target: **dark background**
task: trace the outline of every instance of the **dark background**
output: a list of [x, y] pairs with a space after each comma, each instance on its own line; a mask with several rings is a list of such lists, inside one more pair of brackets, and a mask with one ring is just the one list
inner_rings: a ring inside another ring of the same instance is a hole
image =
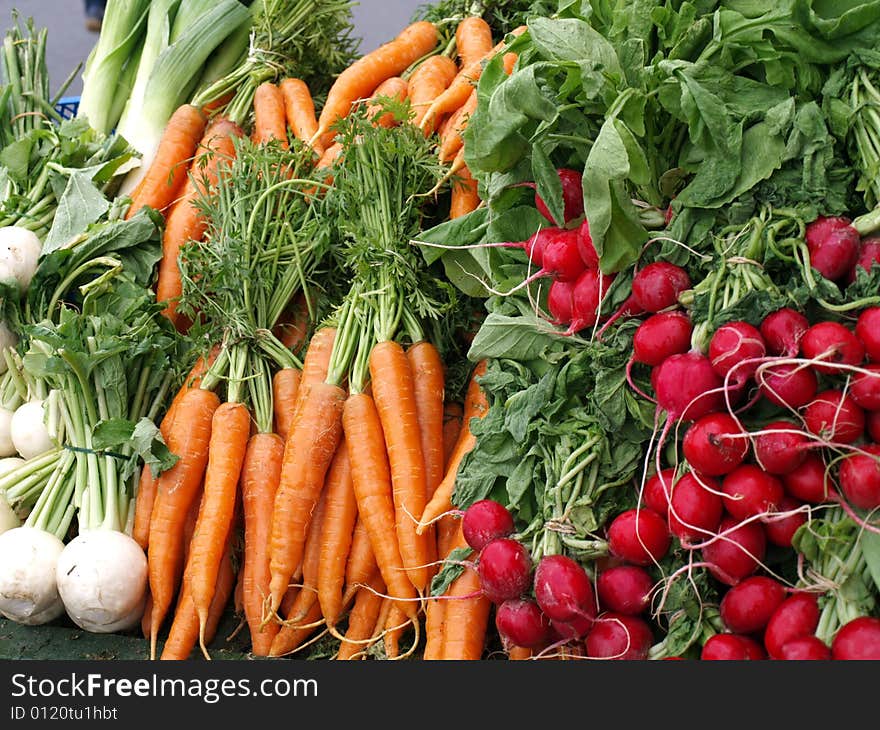
[[[98, 35], [88, 31], [85, 26], [84, 0], [0, 0], [0, 23], [4, 33], [11, 23], [13, 9], [17, 9], [22, 17], [33, 17], [37, 27], [48, 27], [48, 42], [47, 57], [50, 81], [53, 92], [59, 87], [80, 62], [84, 62]], [[425, 4], [426, 0], [360, 0], [353, 9], [356, 35], [362, 38], [360, 52], [367, 52], [394, 36], [410, 19], [419, 6]], [[82, 87], [81, 77], [78, 73], [65, 94], [74, 97], [80, 94]]]

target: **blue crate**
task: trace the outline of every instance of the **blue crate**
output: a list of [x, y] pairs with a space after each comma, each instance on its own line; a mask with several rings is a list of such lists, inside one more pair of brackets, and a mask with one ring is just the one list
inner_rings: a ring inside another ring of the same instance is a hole
[[80, 101], [80, 96], [71, 96], [69, 97], [62, 97], [55, 106], [56, 110], [62, 118], [67, 119], [73, 118], [77, 113]]

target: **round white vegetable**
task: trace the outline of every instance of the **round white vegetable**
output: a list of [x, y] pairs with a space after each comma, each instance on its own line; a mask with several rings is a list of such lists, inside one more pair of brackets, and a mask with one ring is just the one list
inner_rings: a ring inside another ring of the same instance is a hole
[[15, 457], [17, 450], [11, 436], [11, 425], [14, 411], [0, 407], [0, 457]]
[[4, 458], [0, 458], [0, 477], [16, 469], [25, 463], [25, 460], [17, 456], [11, 456]]
[[91, 632], [106, 633], [132, 627], [140, 620], [145, 603], [148, 575], [147, 559], [143, 550], [134, 540], [122, 532], [100, 528], [83, 531], [66, 546], [57, 563], [56, 574], [59, 592], [68, 615], [79, 627]]
[[11, 437], [15, 448], [21, 457], [28, 459], [38, 456], [52, 449], [54, 445], [44, 420], [44, 402], [40, 400], [34, 400], [23, 404], [16, 409], [11, 420]]
[[0, 376], [7, 371], [7, 364], [6, 360], [2, 355], [2, 351], [10, 347], [15, 347], [18, 343], [18, 337], [8, 326], [5, 321], [0, 320]]
[[11, 529], [0, 535], [0, 614], [15, 622], [30, 625], [43, 624], [64, 614], [64, 607], [57, 588], [56, 575], [57, 561], [64, 548], [63, 542], [54, 535], [34, 527], [24, 526]]
[[0, 227], [0, 282], [19, 285], [21, 293], [26, 291], [35, 273], [42, 248], [42, 242], [32, 231], [18, 226]]
[[0, 491], [0, 534], [17, 527], [21, 526], [21, 521], [7, 501], [4, 493]]

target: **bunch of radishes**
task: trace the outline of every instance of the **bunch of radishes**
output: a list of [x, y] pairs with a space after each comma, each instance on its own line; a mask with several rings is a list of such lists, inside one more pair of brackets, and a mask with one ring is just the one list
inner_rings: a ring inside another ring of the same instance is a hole
[[869, 272], [875, 262], [880, 263], [880, 239], [873, 237], [863, 237], [848, 218], [841, 216], [821, 216], [806, 226], [805, 239], [809, 255], [810, 266], [815, 269], [824, 277], [839, 284], [845, 285], [854, 282], [859, 266]]

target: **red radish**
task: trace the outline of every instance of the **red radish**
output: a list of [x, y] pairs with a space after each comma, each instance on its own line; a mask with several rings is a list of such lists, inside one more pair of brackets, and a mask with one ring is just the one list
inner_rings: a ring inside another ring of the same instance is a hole
[[817, 637], [812, 635], [808, 635], [792, 639], [781, 646], [779, 659], [784, 660], [794, 660], [798, 661], [807, 660], [831, 660], [831, 651], [828, 646]]
[[548, 239], [544, 245], [542, 257], [543, 261], [542, 270], [545, 275], [550, 275], [559, 280], [573, 282], [585, 271], [585, 266], [578, 250], [577, 239], [577, 231], [563, 229]]
[[772, 365], [758, 371], [756, 377], [761, 392], [766, 399], [775, 405], [797, 409], [809, 403], [815, 395], [818, 388], [818, 379], [812, 368], [792, 363], [783, 363], [776, 365]]
[[739, 661], [763, 658], [763, 651], [760, 646], [749, 637], [735, 634], [719, 633], [710, 637], [702, 646], [700, 660], [728, 660]]
[[880, 443], [880, 411], [872, 411], [867, 414], [867, 431], [869, 436], [872, 441]]
[[676, 470], [673, 468], [668, 468], [656, 473], [646, 482], [643, 497], [644, 504], [650, 509], [660, 515], [667, 514], [669, 506], [669, 497], [671, 493]]
[[697, 478], [693, 473], [688, 472], [675, 483], [672, 489], [668, 521], [670, 531], [683, 543], [701, 542], [709, 538], [717, 528], [722, 517], [723, 509], [721, 497], [717, 493], [719, 489], [718, 483], [710, 477]]
[[855, 452], [851, 453], [843, 458], [840, 463], [838, 478], [840, 488], [843, 494], [852, 505], [863, 510], [872, 510], [880, 505], [880, 444], [871, 444], [861, 447], [866, 454]]
[[782, 647], [791, 640], [810, 635], [814, 635], [819, 622], [820, 612], [816, 595], [811, 593], [803, 592], [797, 592], [786, 598], [775, 610], [766, 627], [764, 634], [764, 645], [771, 659], [780, 659], [782, 655]]
[[653, 314], [641, 323], [634, 333], [632, 344], [634, 361], [654, 367], [661, 364], [667, 357], [687, 352], [690, 348], [693, 328], [689, 317], [681, 311], [670, 311]]
[[810, 265], [826, 278], [833, 281], [839, 280], [846, 276], [855, 264], [859, 254], [860, 237], [858, 233], [850, 224], [850, 220], [844, 217], [833, 216], [819, 218], [807, 225], [805, 237], [810, 257]]
[[599, 574], [596, 584], [598, 596], [602, 609], [630, 615], [640, 615], [647, 609], [654, 582], [648, 572], [641, 567], [630, 565], [623, 565], [603, 571]]
[[483, 244], [490, 247], [517, 248], [522, 250], [528, 255], [532, 268], [536, 267], [540, 269], [543, 265], [543, 252], [547, 242], [551, 240], [565, 230], [564, 229], [555, 227], [547, 227], [540, 229], [524, 241]]
[[589, 616], [578, 616], [569, 622], [550, 621], [552, 629], [557, 638], [561, 640], [575, 641], [585, 636], [593, 626], [594, 618]]
[[512, 538], [504, 538], [493, 539], [480, 552], [477, 567], [482, 593], [494, 603], [500, 604], [509, 599], [518, 598], [526, 592], [529, 586], [532, 570], [531, 557], [526, 547]]
[[702, 548], [702, 557], [709, 565], [709, 571], [716, 579], [725, 584], [733, 586], [756, 571], [764, 557], [766, 549], [766, 537], [762, 526], [757, 522], [741, 522], [730, 516], [724, 516], [718, 530], [719, 536]]
[[[564, 206], [564, 223], [568, 223], [580, 217], [584, 212], [584, 206], [582, 182], [582, 173], [568, 168], [559, 168], [557, 172], [562, 186]], [[540, 213], [552, 223], [561, 223], [554, 220], [545, 202], [536, 192], [534, 198], [535, 204]], [[525, 183], [527, 187], [536, 189], [536, 185], [532, 183]]]
[[686, 270], [671, 263], [660, 261], [648, 264], [637, 272], [634, 276], [632, 284], [632, 295], [636, 302], [644, 311], [655, 313], [679, 304], [678, 299], [681, 293], [691, 288], [691, 280]]
[[736, 321], [720, 326], [710, 340], [708, 355], [713, 368], [720, 377], [724, 378], [732, 371], [729, 383], [736, 385], [743, 384], [753, 376], [759, 364], [758, 362], [745, 362], [762, 358], [766, 355], [766, 344], [758, 329], [745, 321]]
[[808, 431], [826, 441], [851, 444], [861, 437], [865, 430], [865, 413], [848, 394], [833, 389], [821, 392], [808, 404], [803, 414], [804, 421]]
[[724, 494], [722, 500], [725, 508], [729, 514], [739, 520], [744, 520], [750, 517], [776, 511], [784, 496], [784, 489], [780, 480], [753, 464], [742, 464], [724, 478], [721, 489]]
[[753, 576], [744, 579], [725, 593], [719, 605], [720, 617], [727, 628], [734, 633], [743, 634], [753, 634], [763, 630], [778, 607], [785, 600], [786, 594], [784, 586], [774, 579], [764, 576]]
[[851, 272], [847, 279], [848, 284], [856, 280], [857, 271], [859, 267], [870, 273], [874, 263], [880, 263], [880, 238], [873, 237], [863, 239], [860, 244], [858, 258]]
[[586, 616], [592, 619], [596, 614], [596, 601], [590, 577], [581, 565], [569, 557], [558, 555], [544, 555], [537, 565], [534, 578], [534, 590], [537, 604], [548, 618], [560, 622], [568, 622], [580, 616]]
[[774, 312], [765, 317], [760, 326], [760, 332], [765, 342], [769, 354], [793, 357], [799, 352], [801, 339], [809, 327], [809, 322], [805, 316], [790, 308], [785, 307]]
[[568, 333], [573, 333], [592, 326], [598, 321], [601, 301], [606, 296], [614, 277], [603, 274], [597, 270], [585, 269], [574, 283], [572, 293], [572, 320]]
[[787, 474], [799, 466], [806, 459], [809, 438], [797, 425], [789, 421], [779, 420], [768, 423], [754, 439], [754, 452], [756, 461], [768, 473], [778, 475]]
[[880, 660], [880, 618], [866, 616], [862, 616], [851, 620], [842, 626], [835, 635], [832, 641], [831, 649], [832, 659], [837, 660]]
[[592, 658], [628, 660], [643, 660], [647, 658], [649, 650], [654, 640], [653, 633], [649, 624], [641, 618], [620, 613], [606, 612], [595, 621], [593, 627], [587, 635], [585, 641], [588, 656]]
[[578, 249], [582, 260], [586, 268], [599, 269], [599, 257], [591, 238], [588, 221], [585, 219], [577, 229], [578, 233], [577, 241]]
[[826, 466], [823, 460], [818, 454], [808, 453], [799, 466], [782, 476], [783, 485], [787, 494], [801, 501], [813, 504], [821, 504], [831, 500], [834, 493], [833, 487], [826, 473]]
[[515, 530], [514, 520], [509, 510], [500, 503], [489, 499], [484, 499], [473, 503], [464, 512], [461, 523], [462, 535], [469, 546], [475, 551], [479, 553], [488, 543], [497, 538], [510, 536]]
[[708, 358], [698, 352], [689, 352], [670, 356], [654, 369], [651, 378], [659, 407], [667, 412], [667, 418], [671, 421], [678, 420], [693, 421], [711, 412], [722, 410], [723, 398], [721, 391], [722, 381], [712, 368]]
[[798, 511], [798, 508], [803, 506], [804, 503], [787, 496], [782, 499], [778, 509], [778, 513], [791, 513], [784, 516], [777, 515], [767, 518], [764, 522], [764, 529], [768, 541], [776, 546], [788, 548], [792, 547], [792, 539], [797, 531], [807, 520], [807, 515], [805, 511]]
[[550, 642], [551, 628], [549, 621], [534, 600], [521, 598], [506, 600], [496, 608], [495, 621], [499, 634], [507, 644], [535, 649], [545, 647]]
[[737, 421], [727, 413], [720, 412], [706, 415], [693, 423], [684, 435], [682, 446], [684, 455], [691, 467], [701, 474], [708, 476], [720, 476], [730, 472], [743, 462], [748, 452], [748, 441]]
[[573, 299], [572, 295], [573, 291], [573, 283], [564, 281], [555, 278], [548, 289], [547, 300], [547, 307], [552, 318], [552, 323], [558, 326], [566, 326], [570, 324], [572, 320]]
[[674, 216], [674, 212], [671, 202], [667, 208], [664, 215], [664, 223], [667, 228], [672, 221]]
[[855, 328], [855, 335], [863, 345], [869, 359], [873, 362], [880, 362], [880, 307], [875, 306], [864, 309], [859, 316]]
[[865, 355], [864, 348], [854, 333], [841, 324], [834, 322], [821, 322], [811, 326], [804, 335], [801, 341], [801, 352], [806, 359], [818, 359], [831, 365], [812, 365], [819, 372], [835, 375], [842, 372], [840, 368], [835, 368], [833, 364], [858, 365], [863, 361]]
[[608, 543], [611, 553], [633, 564], [645, 566], [660, 560], [667, 552], [671, 543], [671, 537], [666, 523], [660, 515], [649, 509], [629, 509], [615, 517], [608, 529]]
[[857, 405], [866, 410], [871, 411], [880, 410], [880, 364], [867, 365], [863, 368], [866, 372], [855, 374], [850, 384], [849, 393]]

